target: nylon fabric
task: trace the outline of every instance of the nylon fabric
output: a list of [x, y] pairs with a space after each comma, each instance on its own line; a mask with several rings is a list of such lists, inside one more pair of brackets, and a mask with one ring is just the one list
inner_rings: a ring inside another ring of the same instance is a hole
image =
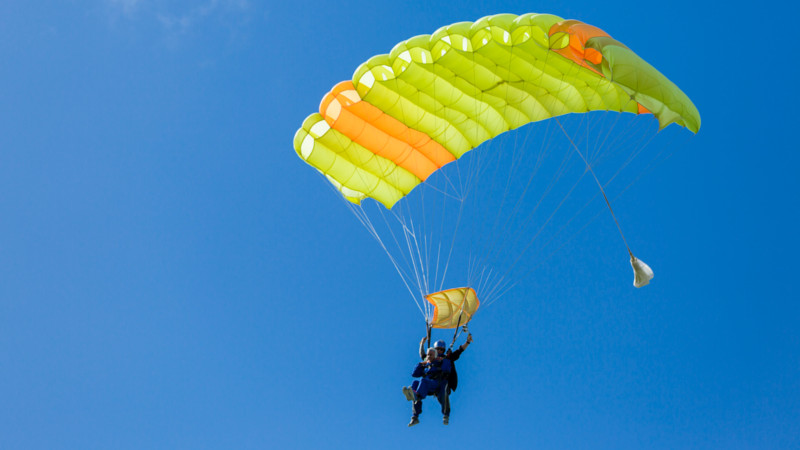
[[340, 83], [323, 100], [319, 112], [308, 117], [294, 139], [296, 154], [325, 175], [348, 201], [358, 204], [369, 196], [389, 209], [435, 171], [491, 138], [526, 124], [565, 114], [599, 110], [654, 114], [662, 128], [674, 122], [697, 133], [701, 124], [698, 111], [685, 94], [652, 66], [602, 30], [591, 25], [546, 14], [501, 15], [445, 26], [431, 35], [416, 36], [396, 45], [389, 54], [372, 57], [355, 71], [352, 83]]
[[470, 320], [480, 305], [480, 302], [474, 289], [467, 287], [451, 289], [427, 295], [425, 299], [435, 307], [430, 325], [434, 328], [455, 328], [461, 325], [466, 325]]

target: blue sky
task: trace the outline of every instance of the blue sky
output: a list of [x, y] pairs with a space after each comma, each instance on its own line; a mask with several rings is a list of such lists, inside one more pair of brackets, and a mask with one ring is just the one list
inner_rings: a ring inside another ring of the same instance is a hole
[[[704, 2], [348, 2], [305, 2], [106, 0], [33, 3], [13, 0], [0, 5], [0, 277], [0, 447], [14, 449], [57, 448], [405, 448], [422, 445], [529, 448], [788, 448], [800, 446], [800, 309], [793, 284], [797, 275], [798, 157], [794, 128], [798, 64], [789, 44], [794, 37], [781, 19], [798, 13], [794, 6], [739, 10]], [[612, 221], [596, 220], [541, 271], [536, 271], [510, 295], [485, 310], [470, 324], [476, 340], [458, 364], [460, 379], [449, 427], [442, 427], [435, 403], [426, 403], [420, 426], [407, 429], [410, 407], [400, 393], [416, 360], [416, 345], [425, 330], [420, 315], [384, 253], [292, 148], [293, 134], [331, 86], [350, 77], [359, 63], [409, 37], [432, 32], [443, 25], [503, 12], [547, 12], [599, 26], [658, 68], [690, 96], [703, 116], [703, 128], [614, 203], [635, 251], [657, 271], [652, 285], [636, 291]]]

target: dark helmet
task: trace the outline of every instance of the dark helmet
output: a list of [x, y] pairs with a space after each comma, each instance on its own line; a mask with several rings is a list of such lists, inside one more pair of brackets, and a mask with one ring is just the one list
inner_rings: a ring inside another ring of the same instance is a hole
[[446, 344], [444, 340], [439, 340], [434, 344], [434, 348], [439, 349], [446, 349]]

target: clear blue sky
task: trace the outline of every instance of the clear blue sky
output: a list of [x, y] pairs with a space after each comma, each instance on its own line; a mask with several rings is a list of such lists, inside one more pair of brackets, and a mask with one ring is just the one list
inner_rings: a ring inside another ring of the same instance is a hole
[[[101, 448], [409, 448], [445, 445], [462, 448], [800, 448], [800, 310], [796, 291], [798, 240], [797, 58], [787, 18], [797, 15], [796, 6], [738, 9], [711, 2], [333, 2], [110, 0], [29, 2], [13, 0], [0, 3], [0, 411], [0, 449]], [[617, 203], [639, 253], [656, 271], [656, 280], [643, 290], [632, 288], [630, 269], [609, 222], [596, 221], [577, 242], [592, 242], [592, 251], [552, 263], [566, 269], [534, 273], [514, 294], [491, 306], [471, 324], [476, 340], [458, 364], [460, 382], [449, 427], [443, 427], [434, 403], [427, 402], [420, 426], [407, 429], [410, 409], [399, 388], [408, 381], [423, 328], [421, 317], [384, 254], [292, 148], [292, 135], [333, 83], [350, 78], [357, 64], [410, 36], [432, 32], [443, 25], [503, 12], [546, 12], [600, 26], [662, 71], [691, 97], [704, 117], [702, 129]]]

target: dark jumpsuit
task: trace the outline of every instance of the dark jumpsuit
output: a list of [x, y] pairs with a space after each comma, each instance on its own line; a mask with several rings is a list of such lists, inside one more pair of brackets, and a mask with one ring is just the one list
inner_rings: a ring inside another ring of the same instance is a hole
[[[448, 350], [445, 355], [445, 358], [451, 361], [451, 371], [448, 377], [448, 384], [446, 393], [445, 404], [442, 411], [445, 416], [450, 416], [450, 404], [449, 397], [451, 392], [456, 390], [458, 382], [458, 378], [454, 362], [458, 360], [465, 349], [459, 347], [454, 351]], [[420, 343], [419, 351], [421, 359], [426, 358], [424, 343]], [[412, 390], [416, 386], [412, 382]]]
[[412, 388], [416, 393], [418, 399], [413, 402], [413, 416], [416, 417], [422, 412], [422, 400], [429, 395], [435, 395], [441, 405], [443, 414], [448, 415], [449, 405], [447, 399], [447, 395], [448, 385], [447, 380], [452, 368], [452, 362], [446, 358], [442, 358], [429, 364], [418, 363], [412, 373], [412, 377], [422, 377], [420, 381], [415, 380], [412, 384]]

